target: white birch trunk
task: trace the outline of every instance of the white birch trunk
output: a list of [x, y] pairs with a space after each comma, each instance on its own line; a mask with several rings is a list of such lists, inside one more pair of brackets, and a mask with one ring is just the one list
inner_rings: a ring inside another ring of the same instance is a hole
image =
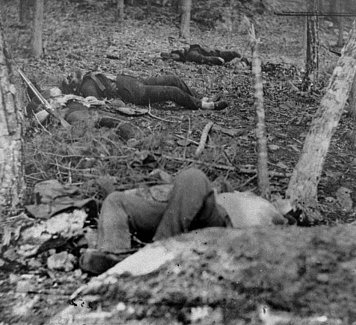
[[356, 32], [355, 21], [349, 39], [335, 68], [324, 96], [321, 101], [320, 106], [311, 125], [309, 132], [306, 138], [301, 156], [297, 164], [292, 176], [286, 193], [293, 203], [306, 207], [315, 205], [317, 201], [317, 189], [326, 155], [328, 151], [331, 139], [337, 127], [350, 91], [355, 74], [356, 62]]
[[22, 126], [19, 108], [20, 107], [18, 97], [15, 92], [15, 86], [10, 82], [11, 74], [11, 67], [5, 55], [5, 45], [1, 28], [0, 30], [0, 214], [1, 218], [5, 214], [14, 212], [21, 202], [24, 189], [23, 157]]

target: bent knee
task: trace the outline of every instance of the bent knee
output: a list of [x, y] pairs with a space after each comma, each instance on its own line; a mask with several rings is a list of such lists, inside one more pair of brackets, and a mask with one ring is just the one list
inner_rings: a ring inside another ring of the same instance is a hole
[[183, 171], [177, 175], [175, 182], [180, 184], [183, 183], [187, 186], [191, 185], [195, 187], [203, 185], [204, 186], [208, 185], [210, 183], [206, 175], [200, 170], [196, 168], [190, 168], [188, 169]]
[[124, 196], [126, 195], [122, 192], [118, 192], [116, 191], [111, 193], [104, 199], [103, 203], [103, 207], [106, 206], [110, 205], [111, 206], [122, 206], [124, 201]]

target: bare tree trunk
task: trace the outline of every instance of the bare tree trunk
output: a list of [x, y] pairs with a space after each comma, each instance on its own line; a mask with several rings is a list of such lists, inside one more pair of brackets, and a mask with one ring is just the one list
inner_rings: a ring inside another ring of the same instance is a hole
[[43, 33], [43, 21], [44, 1], [42, 0], [36, 0], [35, 3], [35, 13], [34, 18], [33, 31], [32, 46], [33, 54], [35, 57], [39, 57], [42, 55], [43, 51], [43, 41], [42, 37]]
[[116, 19], [119, 23], [122, 23], [124, 19], [124, 0], [117, 0], [117, 4]]
[[30, 5], [31, 1], [27, 0], [20, 0], [19, 3], [19, 20], [21, 24], [26, 24], [29, 22], [30, 18]]
[[270, 188], [268, 170], [268, 163], [267, 140], [265, 121], [264, 101], [263, 94], [263, 82], [261, 72], [261, 62], [258, 53], [258, 47], [259, 39], [256, 39], [255, 31], [254, 26], [250, 23], [250, 41], [252, 45], [252, 70], [255, 76], [255, 97], [256, 117], [257, 121], [256, 130], [258, 159], [258, 163], [257, 167], [258, 171], [258, 185], [260, 194], [263, 198], [270, 199]]
[[[340, 16], [341, 17], [337, 17], [338, 21], [338, 32], [339, 30], [338, 37], [337, 46], [340, 47], [344, 46], [343, 45], [343, 34], [344, 26], [342, 17]], [[343, 1], [339, 0], [338, 5], [338, 12], [341, 13], [342, 13], [343, 9], [342, 2]]]
[[182, 0], [182, 14], [181, 19], [180, 36], [188, 40], [190, 39], [190, 24], [191, 14], [192, 0]]
[[[307, 25], [306, 29], [307, 33], [306, 64], [306, 70], [303, 83], [303, 90], [308, 90], [311, 84], [316, 82], [318, 77], [318, 49], [319, 45], [318, 28], [318, 16], [308, 16], [306, 20], [307, 21]], [[312, 0], [307, 4], [308, 11], [316, 12], [318, 9], [318, 4], [317, 0]]]
[[354, 105], [351, 112], [352, 116], [353, 124], [353, 130], [351, 132], [351, 142], [354, 149], [356, 149], [356, 108]]
[[[333, 13], [337, 13], [338, 9], [337, 6], [338, 2], [337, 1], [339, 0], [330, 0], [329, 5], [329, 10], [328, 10], [329, 12], [335, 14]], [[337, 22], [338, 18], [337, 16], [331, 16], [331, 20], [335, 23]]]
[[173, 0], [175, 1], [175, 5], [174, 3], [177, 13], [181, 14], [181, 0]]
[[317, 188], [320, 178], [325, 158], [327, 154], [331, 138], [335, 131], [341, 116], [355, 75], [356, 61], [356, 32], [355, 21], [348, 41], [344, 49], [343, 53], [336, 66], [325, 94], [321, 101], [319, 109], [313, 121], [305, 141], [302, 153], [291, 178], [286, 194], [291, 199], [292, 203], [306, 207], [315, 205], [317, 201]]
[[15, 91], [15, 87], [10, 80], [12, 73], [10, 64], [5, 54], [6, 52], [2, 29], [0, 25], [0, 185], [0, 218], [4, 218], [1, 210], [7, 213], [16, 212], [16, 208], [21, 204], [25, 185], [23, 168], [22, 164], [23, 160], [22, 126], [20, 118], [19, 103], [18, 96]]
[[349, 107], [348, 109], [351, 114], [351, 117], [353, 121], [353, 128], [351, 131], [351, 140], [350, 138], [353, 147], [356, 149], [356, 77], [355, 75], [353, 82], [349, 98]]

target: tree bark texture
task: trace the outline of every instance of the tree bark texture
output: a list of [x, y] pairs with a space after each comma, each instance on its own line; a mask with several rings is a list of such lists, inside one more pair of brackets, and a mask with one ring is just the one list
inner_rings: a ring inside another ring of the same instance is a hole
[[43, 51], [43, 20], [44, 4], [44, 0], [36, 0], [35, 3], [35, 11], [33, 23], [33, 29], [32, 46], [33, 54], [35, 57], [39, 57], [42, 55]]
[[351, 131], [350, 139], [351, 141], [352, 146], [356, 149], [356, 77], [355, 75], [353, 82], [350, 93], [349, 100], [349, 105], [348, 110], [351, 115], [351, 117], [353, 121], [353, 128]]
[[[337, 45], [338, 47], [342, 47], [343, 45], [343, 32], [344, 30], [343, 17], [339, 16], [341, 17], [337, 17], [338, 19], [338, 38]], [[338, 13], [342, 13], [343, 11], [343, 1], [339, 0], [338, 3]]]
[[[306, 20], [307, 22], [307, 26], [306, 30], [307, 32], [306, 65], [306, 76], [305, 74], [306, 79], [305, 84], [303, 88], [309, 88], [309, 81], [316, 82], [318, 78], [318, 52], [319, 42], [318, 29], [319, 25], [318, 21], [318, 16], [308, 16]], [[317, 11], [318, 7], [317, 0], [312, 0], [308, 5], [308, 11]]]
[[122, 23], [124, 19], [124, 0], [117, 0], [117, 5], [116, 20], [120, 23]]
[[264, 100], [263, 95], [263, 82], [261, 72], [261, 62], [258, 53], [258, 39], [253, 47], [252, 56], [252, 69], [255, 76], [255, 96], [256, 118], [257, 120], [256, 129], [258, 160], [258, 183], [260, 194], [263, 198], [269, 199], [270, 195], [270, 191], [268, 171], [268, 161], [267, 142], [267, 138], [265, 120]]
[[[330, 0], [329, 3], [329, 7], [328, 12], [332, 13], [334, 13], [332, 14], [337, 13], [338, 9], [338, 1], [342, 1], [340, 0]], [[331, 20], [332, 20], [336, 23], [338, 21], [338, 17], [336, 16], [331, 16]]]
[[180, 31], [180, 36], [188, 40], [190, 39], [190, 26], [191, 14], [192, 0], [181, 0], [182, 2], [181, 8], [182, 8], [181, 22]]
[[21, 24], [26, 24], [29, 22], [30, 18], [30, 7], [32, 3], [30, 0], [19, 0], [19, 20]]
[[146, 0], [146, 3], [147, 13], [150, 14], [152, 9], [152, 0]]
[[311, 125], [310, 129], [305, 141], [301, 156], [292, 175], [287, 191], [287, 196], [295, 203], [299, 203], [306, 206], [317, 202], [317, 188], [325, 158], [327, 154], [331, 139], [337, 127], [350, 91], [351, 85], [355, 76], [356, 58], [356, 38], [355, 21], [353, 26], [349, 39], [342, 52], [342, 54], [334, 70], [324, 96], [321, 101], [320, 106]]
[[[7, 212], [14, 212], [21, 202], [23, 195], [24, 188], [23, 155], [22, 126], [20, 116], [18, 95], [16, 95], [15, 88], [10, 79], [12, 74], [10, 64], [6, 56], [6, 52], [2, 29], [0, 28], [0, 210]], [[0, 212], [0, 218], [4, 215]]]

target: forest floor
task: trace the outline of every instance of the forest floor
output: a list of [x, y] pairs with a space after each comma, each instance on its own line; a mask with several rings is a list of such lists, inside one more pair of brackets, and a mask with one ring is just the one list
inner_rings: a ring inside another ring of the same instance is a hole
[[[53, 179], [78, 185], [83, 197], [102, 199], [102, 193], [96, 179], [102, 176], [115, 176], [117, 189], [123, 190], [158, 183], [148, 174], [155, 168], [163, 169], [172, 175], [189, 166], [196, 166], [204, 171], [211, 180], [226, 179], [239, 191], [256, 191], [255, 165], [257, 160], [256, 149], [254, 96], [254, 77], [248, 68], [234, 63], [218, 67], [161, 60], [160, 53], [188, 46], [178, 38], [178, 18], [172, 8], [154, 7], [149, 16], [139, 7], [127, 7], [126, 18], [120, 27], [114, 20], [114, 11], [111, 6], [95, 7], [80, 7], [73, 3], [56, 0], [46, 4], [46, 17], [44, 25], [45, 42], [45, 55], [38, 60], [29, 56], [29, 27], [19, 25], [16, 2], [7, 1], [3, 13], [4, 29], [11, 56], [19, 67], [43, 89], [58, 86], [61, 80], [75, 69], [104, 71], [111, 74], [124, 73], [139, 77], [147, 77], [171, 72], [185, 80], [188, 85], [206, 97], [220, 93], [230, 106], [223, 111], [193, 111], [178, 109], [170, 104], [151, 105], [150, 115], [132, 117], [118, 116], [136, 131], [135, 140], [125, 141], [113, 129], [80, 127], [64, 130], [53, 121], [46, 132], [30, 121], [26, 121], [25, 142], [25, 168], [29, 202], [34, 184], [42, 180]], [[318, 107], [337, 57], [326, 50], [327, 46], [336, 42], [337, 32], [323, 23], [321, 29], [322, 46], [320, 50], [320, 81], [315, 91], [307, 97], [293, 90], [289, 82], [299, 86], [303, 65], [303, 18], [275, 17], [271, 12], [261, 15], [255, 14], [253, 20], [261, 40], [261, 56], [264, 66], [264, 96], [269, 148], [269, 169], [277, 175], [271, 178], [271, 189], [274, 197], [283, 196], [291, 174], [299, 157], [308, 128]], [[16, 284], [22, 275], [35, 272], [19, 265], [6, 269], [6, 262], [0, 277], [0, 308], [3, 324], [40, 324], [66, 305], [69, 296], [74, 289], [89, 280], [87, 276], [78, 272], [70, 276], [63, 272], [49, 272], [42, 266], [36, 275], [41, 279], [33, 293], [43, 291], [33, 306], [33, 316], [23, 319], [19, 313], [14, 317], [14, 310], [21, 309], [23, 296], [16, 291]], [[335, 195], [337, 188], [346, 187], [352, 191], [352, 198], [356, 203], [356, 160], [354, 150], [347, 137], [353, 125], [350, 116], [345, 113], [332, 140], [318, 189], [320, 208], [324, 217], [323, 224], [332, 225], [356, 221], [355, 209], [347, 212], [336, 203]], [[193, 21], [191, 45], [197, 43], [210, 48], [235, 49], [249, 59], [248, 36], [245, 32], [228, 31], [222, 27], [207, 30]], [[198, 160], [194, 155], [203, 128], [210, 121], [215, 122], [207, 147]], [[267, 71], [268, 64], [274, 68]]]

